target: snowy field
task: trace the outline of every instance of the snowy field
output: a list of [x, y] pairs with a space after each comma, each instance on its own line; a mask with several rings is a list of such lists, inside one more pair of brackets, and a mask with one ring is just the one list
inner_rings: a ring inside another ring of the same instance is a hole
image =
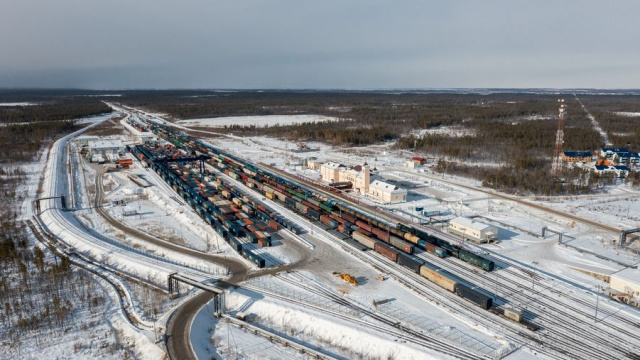
[[1, 103], [0, 101], [0, 107], [7, 107], [26, 106], [31, 106], [38, 105], [37, 103], [23, 102], [5, 103]]
[[[466, 314], [462, 304], [452, 305], [442, 300], [447, 291], [435, 291], [428, 300], [343, 250], [316, 226], [272, 202], [266, 201], [273, 209], [298, 222], [308, 231], [297, 240], [286, 236], [272, 248], [260, 249], [272, 256], [274, 264], [288, 263], [302, 258], [306, 260], [303, 268], [276, 276], [258, 277], [227, 293], [226, 304], [230, 317], [241, 311], [251, 316], [251, 324], [280, 335], [289, 336], [310, 347], [323, 349], [342, 358], [400, 359], [447, 358], [406, 342], [385, 331], [356, 325], [357, 320], [375, 321], [357, 310], [332, 302], [330, 293], [362, 309], [373, 311], [445, 342], [496, 355], [510, 354], [509, 359], [547, 359], [526, 347], [522, 340], [503, 337], [503, 329], [491, 321]], [[409, 202], [383, 207], [406, 220], [420, 216], [413, 211], [417, 205], [428, 211], [440, 211], [434, 220], [446, 221], [458, 216], [472, 217], [499, 227], [499, 242], [479, 247], [495, 257], [532, 270], [538, 280], [516, 278], [508, 265], [496, 272], [496, 285], [499, 276], [514, 285], [514, 291], [493, 285], [490, 278], [472, 270], [457, 269], [457, 260], [428, 257], [437, 265], [463, 272], [466, 279], [499, 297], [514, 297], [513, 305], [540, 315], [547, 314], [542, 308], [551, 302], [532, 302], [519, 295], [526, 292], [536, 295], [540, 286], [549, 286], [582, 301], [585, 313], [591, 311], [594, 290], [603, 283], [577, 270], [612, 273], [623, 268], [619, 264], [558, 244], [557, 235], [541, 236], [542, 227], [546, 227], [564, 233], [566, 243], [624, 262], [638, 262], [638, 256], [614, 246], [610, 234], [588, 225], [486, 193], [486, 189], [468, 189], [478, 185], [477, 181], [448, 175], [435, 175], [428, 171], [416, 171], [401, 167], [413, 154], [390, 149], [391, 143], [361, 148], [338, 148], [312, 143], [306, 145], [319, 150], [306, 153], [294, 153], [297, 144], [260, 136], [241, 138], [230, 134], [207, 141], [252, 161], [270, 164], [289, 172], [317, 179], [318, 171], [304, 169], [301, 164], [306, 158], [315, 157], [320, 161], [338, 161], [347, 165], [361, 165], [366, 162], [377, 170], [372, 178], [387, 179], [409, 190]], [[121, 208], [110, 208], [111, 214], [129, 225], [161, 237], [180, 238], [185, 246], [212, 251], [228, 251], [226, 243], [219, 247], [207, 238], [207, 226], [195, 213], [171, 197], [176, 195], [151, 171], [135, 167], [131, 173], [144, 174], [155, 185], [142, 191], [145, 198], [133, 199], [140, 191], [123, 174], [108, 174], [102, 181], [109, 199], [130, 198], [129, 207], [137, 210], [141, 215], [124, 217]], [[222, 320], [211, 318], [211, 308], [205, 306], [196, 318], [191, 331], [193, 347], [200, 359], [238, 357], [246, 359], [295, 359], [304, 357]], [[640, 191], [621, 185], [608, 188], [609, 194], [549, 199], [517, 198], [618, 227], [637, 227]], [[602, 297], [599, 306], [613, 314], [637, 314], [636, 310]], [[360, 285], [355, 287], [337, 279], [333, 272], [349, 273], [357, 278]], [[115, 237], [106, 225], [93, 218], [92, 228]], [[215, 124], [213, 119], [204, 119], [209, 125], [178, 122], [183, 125], [219, 127], [232, 123]], [[616, 319], [602, 320], [601, 328], [611, 326]], [[86, 203], [90, 205], [91, 195], [79, 193]], [[153, 253], [149, 245], [130, 243]], [[570, 297], [563, 306], [576, 306]], [[296, 300], [307, 305], [285, 301], [280, 298]], [[175, 254], [166, 253], [167, 259], [177, 259]], [[247, 117], [247, 124], [254, 124], [254, 117]], [[145, 262], [144, 257], [131, 256]]]
[[267, 115], [263, 116], [250, 116], [226, 117], [199, 119], [190, 119], [177, 121], [178, 124], [189, 127], [207, 127], [220, 128], [233, 125], [244, 126], [254, 126], [259, 127], [280, 126], [318, 122], [333, 121], [337, 121], [337, 118], [318, 115]]
[[640, 117], [640, 112], [614, 112], [614, 114], [623, 116], [632, 117]]

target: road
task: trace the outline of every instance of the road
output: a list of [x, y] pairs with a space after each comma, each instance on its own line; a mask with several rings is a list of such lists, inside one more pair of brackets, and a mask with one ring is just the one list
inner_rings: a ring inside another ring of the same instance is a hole
[[[96, 190], [95, 206], [96, 212], [112, 226], [130, 235], [170, 251], [172, 251], [228, 267], [231, 277], [218, 283], [217, 286], [224, 288], [238, 284], [246, 280], [256, 277], [269, 275], [299, 267], [308, 262], [311, 256], [310, 250], [300, 245], [293, 239], [289, 239], [286, 245], [294, 247], [297, 252], [303, 255], [299, 260], [289, 264], [268, 269], [252, 270], [243, 261], [230, 257], [205, 253], [191, 249], [156, 238], [137, 229], [128, 226], [114, 219], [102, 206], [104, 192], [102, 184], [103, 171], [102, 166], [94, 166], [96, 173]], [[190, 329], [193, 318], [202, 307], [212, 299], [214, 295], [208, 292], [202, 292], [187, 301], [172, 314], [167, 324], [166, 335], [168, 353], [171, 359], [190, 359], [197, 360], [190, 344]]]

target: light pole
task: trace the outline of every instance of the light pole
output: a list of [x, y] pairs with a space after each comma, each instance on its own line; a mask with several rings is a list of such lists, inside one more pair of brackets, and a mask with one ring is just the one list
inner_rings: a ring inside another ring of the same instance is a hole
[[599, 301], [599, 294], [600, 286], [598, 285], [596, 285], [596, 305], [594, 317], [594, 323], [597, 323], [597, 316]]

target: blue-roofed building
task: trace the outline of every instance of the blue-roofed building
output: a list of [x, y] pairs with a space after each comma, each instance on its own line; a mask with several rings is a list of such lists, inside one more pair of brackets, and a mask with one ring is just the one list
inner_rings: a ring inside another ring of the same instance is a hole
[[562, 162], [573, 163], [584, 162], [586, 163], [591, 161], [592, 159], [592, 153], [589, 151], [563, 151], [562, 158]]
[[614, 174], [618, 177], [624, 178], [628, 175], [629, 169], [627, 166], [615, 166], [599, 165], [595, 165], [594, 168], [595, 172], [599, 174]]
[[601, 149], [601, 156], [610, 159], [615, 163], [622, 165], [627, 165], [627, 163], [633, 168], [634, 168], [640, 165], [640, 154], [637, 152], [630, 151], [626, 148], [608, 148], [606, 147]]
[[601, 150], [601, 156], [606, 158], [611, 159], [615, 156], [620, 153], [627, 153], [629, 152], [628, 148], [619, 148], [607, 147], [603, 147]]

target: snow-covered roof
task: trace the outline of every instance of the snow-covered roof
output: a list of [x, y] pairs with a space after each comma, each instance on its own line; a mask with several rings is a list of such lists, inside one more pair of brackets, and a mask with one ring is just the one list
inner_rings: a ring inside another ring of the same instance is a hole
[[337, 169], [341, 167], [345, 167], [344, 165], [334, 162], [329, 162], [324, 164], [323, 165], [323, 166], [331, 169]]
[[109, 149], [122, 148], [123, 146], [122, 141], [118, 140], [97, 140], [95, 141], [89, 141], [88, 143], [90, 148], [94, 150], [97, 149]]
[[620, 271], [612, 275], [612, 277], [616, 277], [623, 280], [637, 284], [640, 286], [640, 270], [636, 268], [627, 268], [625, 269]]
[[375, 180], [370, 184], [370, 188], [371, 188], [394, 194], [407, 193], [407, 190], [398, 188], [397, 186], [383, 182], [379, 180]]
[[491, 230], [495, 229], [495, 226], [493, 226], [464, 217], [458, 217], [449, 221], [451, 222], [449, 223], [455, 223], [462, 226], [479, 231]]
[[630, 151], [626, 148], [617, 148], [607, 147], [603, 147], [602, 150], [604, 152], [610, 152], [615, 153], [626, 152]]

